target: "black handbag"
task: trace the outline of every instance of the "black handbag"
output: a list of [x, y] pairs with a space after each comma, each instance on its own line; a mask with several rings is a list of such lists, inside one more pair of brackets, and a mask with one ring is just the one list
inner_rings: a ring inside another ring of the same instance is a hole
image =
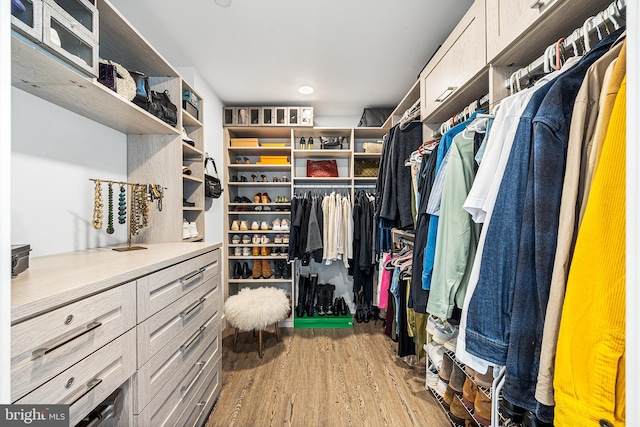
[[149, 112], [174, 127], [177, 127], [177, 106], [171, 102], [168, 91], [166, 90], [162, 92], [151, 91], [151, 99]]
[[132, 102], [141, 108], [157, 117], [167, 123], [175, 127], [177, 126], [177, 106], [172, 103], [167, 90], [163, 92], [151, 91], [148, 77], [143, 73], [136, 71], [129, 71], [136, 84], [136, 94]]
[[[205, 157], [205, 196], [209, 198], [213, 198], [216, 199], [220, 197], [223, 191], [221, 182], [218, 176], [216, 165], [214, 159], [210, 157]], [[210, 160], [215, 171], [215, 176], [210, 175], [206, 173], [207, 164]]]

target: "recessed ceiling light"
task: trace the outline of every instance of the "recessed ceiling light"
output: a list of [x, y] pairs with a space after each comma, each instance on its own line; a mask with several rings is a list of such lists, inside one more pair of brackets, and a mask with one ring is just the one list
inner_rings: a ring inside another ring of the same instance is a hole
[[215, 0], [215, 3], [220, 6], [225, 8], [230, 6], [231, 4], [231, 0]]
[[314, 92], [314, 88], [310, 86], [302, 86], [298, 89], [299, 91], [299, 92], [306, 95], [310, 94]]

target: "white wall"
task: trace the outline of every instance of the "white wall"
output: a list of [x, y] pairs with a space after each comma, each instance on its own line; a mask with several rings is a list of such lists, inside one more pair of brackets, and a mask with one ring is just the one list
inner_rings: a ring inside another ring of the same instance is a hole
[[[11, 69], [10, 52], [10, 32], [5, 30], [0, 33], [0, 404], [10, 404], [10, 350], [11, 346], [10, 333], [11, 286], [10, 271], [10, 246], [11, 238], [10, 215], [10, 180], [11, 166], [10, 162], [11, 148], [11, 98], [10, 73]], [[8, 30], [10, 23], [9, 0], [0, 0], [0, 28]]]
[[[205, 140], [204, 144], [205, 150], [215, 161], [220, 179], [225, 183], [223, 154], [224, 150], [223, 144], [222, 121], [222, 102], [197, 72], [192, 68], [176, 68], [182, 76], [204, 100], [203, 106], [204, 112], [203, 119]], [[222, 243], [225, 235], [222, 225], [224, 221], [224, 196], [218, 199], [206, 198], [205, 203], [205, 241], [211, 243]], [[209, 174], [213, 174], [213, 167], [209, 165]]]
[[[91, 224], [94, 198], [94, 184], [88, 178], [99, 178], [118, 181], [127, 181], [127, 144], [126, 135], [78, 115], [18, 89], [12, 88], [12, 93], [11, 212], [11, 239], [14, 244], [31, 244], [33, 257], [127, 242], [127, 227], [115, 223], [116, 232], [112, 235], [106, 234], [107, 216], [107, 186], [103, 184], [104, 210], [104, 223], [102, 231], [93, 229]], [[117, 187], [114, 187], [114, 200], [117, 208]]]
[[361, 116], [314, 116], [314, 126], [319, 127], [344, 127], [351, 128], [356, 127], [360, 121]]

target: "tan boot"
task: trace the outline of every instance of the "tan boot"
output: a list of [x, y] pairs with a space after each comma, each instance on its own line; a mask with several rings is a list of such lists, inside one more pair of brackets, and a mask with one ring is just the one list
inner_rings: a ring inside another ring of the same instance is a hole
[[253, 278], [256, 279], [260, 279], [262, 276], [262, 265], [261, 260], [254, 259], [253, 266]]
[[256, 256], [260, 256], [261, 248], [259, 247], [254, 246], [253, 248], [252, 246], [252, 255], [258, 257]]
[[260, 256], [270, 256], [271, 254], [271, 248], [269, 247], [261, 247], [260, 250]]
[[271, 260], [265, 259], [262, 260], [262, 276], [264, 279], [268, 279], [272, 277], [274, 273], [273, 272], [271, 268], [270, 261]]

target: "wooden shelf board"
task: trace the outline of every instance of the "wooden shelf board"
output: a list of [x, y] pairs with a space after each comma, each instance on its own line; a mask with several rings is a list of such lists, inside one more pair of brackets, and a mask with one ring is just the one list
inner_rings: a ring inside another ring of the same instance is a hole
[[182, 177], [184, 181], [187, 181], [197, 183], [202, 183], [204, 180], [200, 178], [194, 177], [190, 175], [184, 175], [183, 173]]
[[180, 109], [182, 110], [183, 124], [185, 126], [189, 126], [202, 127], [203, 125], [201, 121], [196, 118], [184, 109]]
[[388, 132], [388, 129], [381, 127], [355, 127], [354, 130], [354, 139], [369, 139], [373, 138], [380, 139]]
[[230, 186], [243, 186], [264, 187], [286, 187], [291, 186], [291, 182], [228, 182], [227, 184]]
[[351, 158], [352, 151], [347, 149], [339, 150], [341, 149], [333, 150], [322, 150], [318, 149], [308, 150], [296, 149], [292, 151], [296, 158], [313, 158], [320, 157], [343, 158]]
[[288, 164], [230, 164], [227, 166], [231, 169], [252, 171], [256, 170], [275, 171], [288, 171], [292, 168], [290, 163]]
[[284, 138], [291, 140], [291, 128], [287, 127], [262, 126], [248, 126], [246, 127], [237, 126], [233, 127], [224, 127], [229, 133], [232, 138], [238, 138], [247, 137], [263, 139]]
[[378, 159], [381, 157], [381, 153], [371, 153], [357, 152], [353, 154], [355, 158], [366, 159]]

